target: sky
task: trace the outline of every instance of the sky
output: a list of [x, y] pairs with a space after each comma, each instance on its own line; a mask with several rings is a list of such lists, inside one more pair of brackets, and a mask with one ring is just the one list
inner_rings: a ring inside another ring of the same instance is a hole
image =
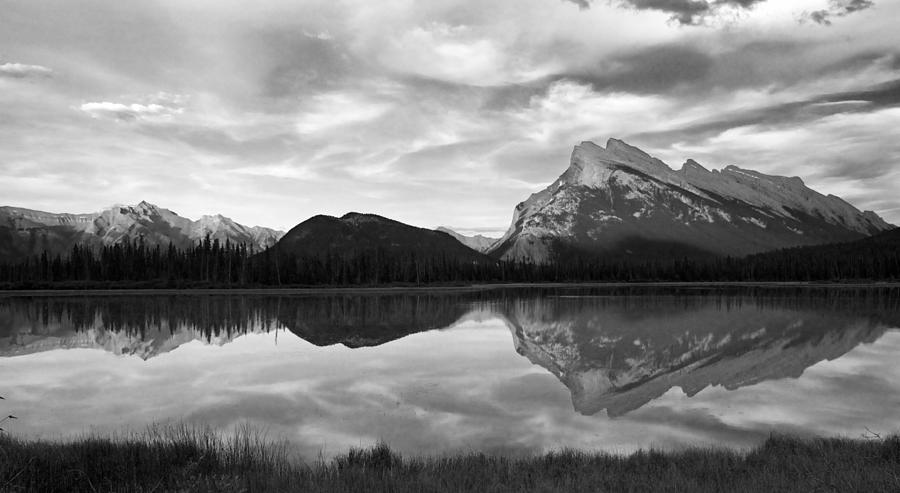
[[861, 209], [874, 210], [891, 223], [900, 223], [900, 12], [900, 0], [448, 0], [420, 2], [409, 0], [276, 0], [247, 3], [231, 0], [80, 0], [3, 0], [0, 28], [0, 204], [56, 212], [85, 212], [146, 200], [190, 218], [219, 213], [245, 224], [287, 229], [316, 214], [375, 213], [421, 227], [449, 226], [467, 233], [501, 234], [509, 225], [515, 205], [550, 184], [566, 169], [573, 146], [586, 139], [602, 144], [610, 137], [624, 139], [677, 168], [689, 157], [714, 170], [729, 165], [801, 178], [817, 191], [839, 195]]

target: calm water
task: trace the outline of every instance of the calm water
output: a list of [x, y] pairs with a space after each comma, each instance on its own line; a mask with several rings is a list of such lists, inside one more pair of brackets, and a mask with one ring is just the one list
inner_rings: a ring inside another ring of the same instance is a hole
[[284, 436], [306, 456], [329, 455], [382, 439], [401, 452], [434, 454], [470, 450], [516, 454], [570, 447], [626, 452], [642, 447], [673, 448], [706, 444], [746, 448], [774, 432], [858, 437], [869, 430], [884, 433], [900, 431], [900, 292], [897, 288], [811, 289], [566, 288], [554, 289], [518, 288], [407, 294], [385, 293], [326, 295], [0, 296], [0, 414], [15, 413], [21, 418], [7, 426], [16, 435], [62, 437], [94, 430], [140, 429], [151, 422], [184, 421], [228, 428], [248, 421], [267, 429], [270, 436]]

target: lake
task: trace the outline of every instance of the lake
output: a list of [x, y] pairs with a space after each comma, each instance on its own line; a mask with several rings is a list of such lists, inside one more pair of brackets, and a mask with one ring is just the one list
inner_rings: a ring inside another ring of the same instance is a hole
[[270, 438], [286, 438], [304, 457], [330, 456], [382, 440], [401, 453], [438, 454], [471, 451], [517, 455], [566, 448], [628, 452], [641, 448], [675, 449], [704, 445], [743, 448], [758, 444], [772, 433], [856, 437], [900, 431], [900, 287], [579, 287], [575, 286], [360, 292], [317, 294], [154, 294], [0, 295], [0, 396], [0, 414], [14, 413], [21, 419], [4, 424], [10, 434], [61, 439], [93, 431], [140, 430], [153, 422], [187, 422], [227, 429], [247, 422], [265, 430]]

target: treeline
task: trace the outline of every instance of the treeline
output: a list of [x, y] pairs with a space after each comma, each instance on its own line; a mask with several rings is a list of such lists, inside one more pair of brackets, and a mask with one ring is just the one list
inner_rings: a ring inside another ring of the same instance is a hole
[[67, 256], [42, 254], [19, 262], [0, 265], [0, 283], [6, 286], [19, 287], [98, 284], [124, 285], [135, 284], [153, 287], [186, 287], [199, 286], [232, 287], [316, 285], [362, 285], [456, 283], [498, 280], [492, 276], [498, 271], [495, 263], [487, 260], [480, 262], [466, 261], [445, 256], [426, 256], [412, 252], [399, 254], [380, 249], [345, 254], [329, 253], [319, 256], [300, 256], [278, 252], [274, 249], [256, 252], [242, 244], [222, 243], [208, 237], [197, 245], [183, 250], [175, 247], [148, 246], [139, 240], [92, 249], [76, 245]]
[[164, 287], [220, 287], [423, 284], [450, 283], [603, 281], [612, 282], [664, 281], [684, 282], [900, 280], [900, 231], [895, 230], [881, 235], [849, 243], [787, 249], [739, 258], [633, 260], [569, 254], [542, 265], [524, 261], [463, 260], [447, 256], [392, 252], [382, 248], [348, 254], [328, 253], [317, 256], [298, 256], [272, 249], [257, 253], [245, 246], [208, 239], [188, 249], [144, 245], [141, 241], [106, 246], [95, 250], [76, 245], [67, 256], [50, 256], [45, 253], [17, 263], [0, 265], [0, 283], [6, 287], [48, 287], [94, 285]]

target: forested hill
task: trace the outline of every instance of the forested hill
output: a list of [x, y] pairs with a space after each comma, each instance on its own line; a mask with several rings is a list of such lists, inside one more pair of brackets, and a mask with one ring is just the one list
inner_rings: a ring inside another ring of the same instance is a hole
[[445, 251], [394, 251], [377, 247], [339, 254], [266, 250], [257, 254], [245, 246], [209, 239], [189, 248], [146, 246], [140, 242], [124, 243], [93, 249], [76, 246], [65, 256], [44, 254], [16, 263], [0, 264], [0, 288], [102, 287], [225, 287], [383, 285], [463, 284], [501, 282], [629, 282], [644, 281], [705, 282], [776, 281], [786, 282], [869, 281], [900, 281], [900, 229], [895, 229], [854, 242], [786, 249], [741, 258], [723, 257], [704, 259], [630, 260], [626, 257], [589, 257], [558, 254], [551, 263], [539, 264], [522, 261], [497, 261], [482, 257], [457, 256]]
[[755, 277], [800, 280], [863, 279], [900, 279], [900, 227], [876, 235], [852, 242], [812, 246], [779, 250], [750, 256], [742, 261]]

